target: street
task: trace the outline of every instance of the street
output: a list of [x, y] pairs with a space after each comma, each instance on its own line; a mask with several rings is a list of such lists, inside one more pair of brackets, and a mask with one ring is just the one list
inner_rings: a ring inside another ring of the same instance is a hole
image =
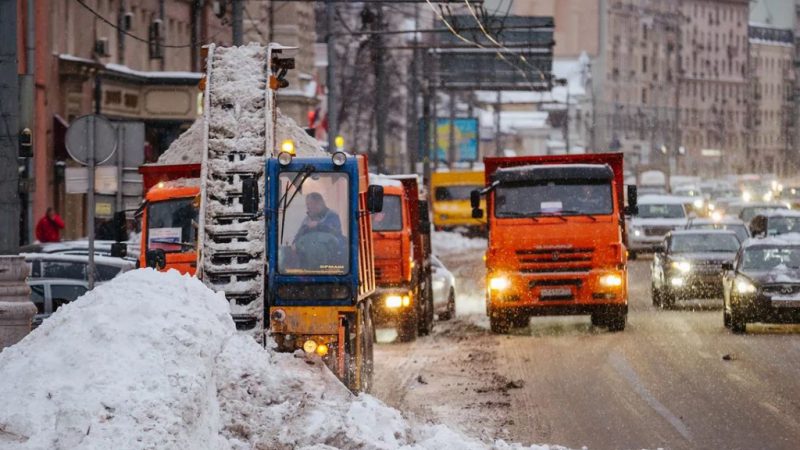
[[482, 261], [479, 249], [461, 253], [455, 252], [441, 256], [460, 281], [456, 321], [438, 323], [433, 335], [408, 344], [384, 343], [376, 347], [376, 397], [424, 421], [448, 424], [478, 438], [499, 438], [514, 442], [559, 444], [573, 448], [608, 449], [661, 448], [792, 449], [800, 442], [800, 329], [795, 326], [750, 325], [745, 336], [734, 335], [722, 326], [721, 301], [680, 303], [675, 310], [656, 310], [651, 304], [649, 258], [630, 262], [630, 309], [627, 330], [618, 334], [591, 327], [588, 316], [533, 318], [528, 329], [513, 330], [510, 336], [491, 335], [482, 307]]

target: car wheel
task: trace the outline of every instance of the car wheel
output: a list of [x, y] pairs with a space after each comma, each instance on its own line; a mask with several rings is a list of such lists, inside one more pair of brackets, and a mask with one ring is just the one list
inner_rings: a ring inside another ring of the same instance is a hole
[[669, 289], [665, 289], [664, 291], [660, 293], [660, 307], [667, 309], [671, 309], [675, 304], [675, 294], [669, 291]]
[[743, 313], [736, 308], [732, 306], [730, 316], [730, 328], [733, 333], [738, 334], [744, 334], [746, 331], [746, 320]]
[[723, 323], [725, 328], [731, 328], [731, 320], [730, 313], [723, 306]]
[[651, 292], [652, 302], [653, 306], [661, 308], [662, 304], [662, 296], [660, 290], [656, 288], [654, 283], [652, 283], [651, 286]]
[[446, 311], [439, 314], [438, 317], [440, 321], [447, 321], [455, 317], [455, 295], [453, 290], [451, 288], [448, 298], [447, 308]]

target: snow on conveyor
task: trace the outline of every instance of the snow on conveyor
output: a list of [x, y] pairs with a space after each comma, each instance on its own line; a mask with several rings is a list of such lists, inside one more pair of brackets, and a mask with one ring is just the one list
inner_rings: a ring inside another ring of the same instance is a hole
[[0, 352], [0, 449], [335, 449], [545, 449], [549, 446], [525, 447], [500, 441], [488, 445], [472, 440], [444, 426], [414, 424], [370, 395], [353, 396], [318, 360], [309, 365], [303, 357], [275, 353], [256, 344], [252, 338], [236, 332], [224, 295], [207, 289], [198, 279], [171, 271], [164, 273], [142, 268], [120, 276], [64, 306], [21, 342]]

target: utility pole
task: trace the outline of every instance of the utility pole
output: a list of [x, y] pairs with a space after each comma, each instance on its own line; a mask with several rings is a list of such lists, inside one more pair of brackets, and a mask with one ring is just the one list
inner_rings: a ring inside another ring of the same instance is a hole
[[328, 151], [332, 154], [335, 150], [335, 139], [339, 131], [338, 126], [338, 118], [337, 101], [335, 79], [335, 43], [333, 26], [335, 10], [333, 0], [326, 0], [326, 23], [327, 35], [325, 40], [327, 45], [327, 66], [326, 73], [327, 95], [327, 111], [328, 133]]
[[571, 102], [570, 96], [569, 83], [567, 80], [566, 87], [566, 105], [565, 128], [565, 150], [568, 155], [570, 152], [570, 100]]
[[456, 161], [455, 134], [456, 103], [455, 91], [450, 89], [449, 94], [449, 120], [448, 151], [448, 164], [451, 169]]
[[[375, 104], [376, 112], [375, 116], [376, 124], [376, 167], [379, 173], [384, 173], [386, 166], [386, 150], [387, 106], [388, 102], [387, 97], [385, 65], [383, 43], [383, 36], [379, 33], [373, 37], [373, 53], [375, 60], [376, 94]], [[383, 6], [379, 4], [377, 6], [376, 31], [381, 31], [383, 27]]]
[[422, 135], [421, 141], [422, 145], [423, 177], [423, 183], [429, 187], [431, 176], [431, 103], [432, 91], [431, 87], [432, 81], [428, 72], [430, 69], [430, 53], [427, 51], [422, 52], [424, 60], [422, 66], [422, 78], [425, 84], [425, 90], [422, 98], [423, 102], [422, 123], [421, 131]]
[[233, 45], [238, 46], [243, 45], [243, 8], [244, 0], [232, 0], [232, 31]]
[[[19, 88], [17, 42], [17, 0], [0, 0], [0, 254], [18, 254], [20, 223], [20, 211], [18, 175], [19, 119]], [[33, 14], [29, 10], [28, 15]]]
[[497, 91], [496, 95], [495, 112], [495, 156], [501, 156], [502, 145], [501, 140], [501, 109], [502, 95], [501, 91]]

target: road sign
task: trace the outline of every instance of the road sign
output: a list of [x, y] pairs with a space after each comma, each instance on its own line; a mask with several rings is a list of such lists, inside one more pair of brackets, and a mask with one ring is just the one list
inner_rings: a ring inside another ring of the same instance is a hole
[[[74, 160], [83, 165], [89, 165], [89, 153], [90, 141], [94, 141], [94, 158], [95, 164], [99, 165], [104, 163], [109, 160], [114, 153], [117, 147], [117, 133], [116, 129], [112, 123], [103, 117], [98, 115], [85, 115], [74, 120], [67, 129], [65, 141], [66, 147], [69, 154]], [[93, 128], [94, 132], [91, 140], [89, 128]]]

